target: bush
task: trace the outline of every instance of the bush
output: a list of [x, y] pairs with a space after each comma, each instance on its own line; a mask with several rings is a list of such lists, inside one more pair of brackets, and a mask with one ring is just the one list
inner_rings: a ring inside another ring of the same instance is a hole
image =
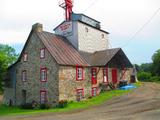
[[22, 104], [20, 107], [23, 109], [33, 109], [32, 103], [25, 103], [27, 104]]
[[52, 106], [47, 103], [43, 103], [45, 104], [40, 104], [40, 109], [47, 109], [52, 108], [50, 107]]
[[154, 82], [160, 82], [160, 77], [158, 76], [154, 76], [152, 77], [151, 77], [149, 81]]
[[138, 80], [143, 81], [149, 81], [150, 80], [152, 76], [150, 72], [140, 72], [137, 74]]
[[59, 102], [58, 106], [59, 108], [63, 108], [67, 107], [68, 103], [68, 101], [66, 100], [62, 100], [60, 101]]

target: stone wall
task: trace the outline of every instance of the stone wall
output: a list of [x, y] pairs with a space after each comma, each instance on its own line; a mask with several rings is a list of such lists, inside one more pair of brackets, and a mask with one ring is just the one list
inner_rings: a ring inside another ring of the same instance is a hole
[[[23, 61], [23, 56], [16, 66], [16, 79], [17, 83], [16, 86], [16, 103], [14, 104], [18, 105], [22, 104], [23, 99], [22, 96], [22, 90], [26, 90], [26, 101], [27, 103], [31, 103], [33, 101], [40, 102], [40, 91], [42, 90], [46, 90], [47, 92], [47, 98], [48, 102], [52, 104], [58, 102], [59, 93], [58, 86], [58, 65], [56, 62], [47, 50], [46, 48], [45, 51], [45, 57], [44, 59], [40, 59], [40, 49], [45, 47], [39, 38], [37, 38], [36, 34], [33, 32], [30, 37], [28, 42], [23, 52], [28, 54], [28, 61], [26, 62]], [[40, 79], [40, 70], [42, 67], [46, 67], [47, 69], [47, 82], [41, 82]], [[25, 70], [27, 71], [27, 80], [28, 81], [24, 82], [21, 80], [22, 76], [22, 71]]]
[[[103, 67], [94, 67], [97, 68], [97, 84], [92, 84], [91, 77], [91, 68], [89, 67], [84, 67], [84, 80], [80, 81], [77, 81], [76, 78], [76, 67], [62, 66], [60, 66], [59, 69], [59, 100], [65, 100], [63, 99], [72, 100], [76, 100], [76, 90], [79, 89], [84, 89], [84, 98], [88, 98], [88, 97], [92, 96], [92, 89], [93, 87], [97, 87], [97, 94], [101, 94], [99, 93], [103, 90], [102, 86], [103, 82]], [[109, 82], [112, 82], [112, 72], [111, 72], [113, 68], [109, 68], [108, 71], [108, 78]], [[125, 72], [125, 77], [129, 84], [130, 76], [130, 70], [127, 70], [126, 74]], [[119, 81], [122, 73], [122, 71], [120, 69], [117, 69], [117, 75]], [[104, 89], [107, 90], [111, 88], [109, 88]], [[106, 87], [108, 87], [107, 85]], [[118, 83], [117, 84], [118, 86]]]

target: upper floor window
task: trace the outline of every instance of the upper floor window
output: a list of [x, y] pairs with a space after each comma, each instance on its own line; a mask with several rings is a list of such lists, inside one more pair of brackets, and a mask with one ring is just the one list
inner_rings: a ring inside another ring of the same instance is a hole
[[21, 77], [23, 82], [25, 82], [27, 79], [27, 72], [28, 71], [24, 70], [22, 72], [22, 77]]
[[87, 32], [88, 34], [89, 30], [86, 26], [85, 28], [85, 32]]
[[92, 84], [97, 84], [97, 69], [96, 68], [92, 68], [91, 70], [91, 74]]
[[24, 53], [23, 57], [23, 61], [28, 61], [28, 54], [26, 53]]
[[47, 80], [47, 68], [41, 68], [40, 72], [40, 76], [41, 82], [46, 82]]
[[81, 67], [76, 67], [76, 80], [83, 80], [83, 68]]
[[104, 38], [104, 34], [101, 34], [102, 40]]
[[41, 59], [45, 58], [45, 48], [41, 48], [43, 49], [40, 49], [40, 57]]

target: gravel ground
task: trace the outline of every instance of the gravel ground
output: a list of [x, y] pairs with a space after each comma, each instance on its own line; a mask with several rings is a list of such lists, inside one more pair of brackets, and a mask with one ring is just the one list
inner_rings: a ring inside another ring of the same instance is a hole
[[140, 88], [136, 89], [131, 93], [124, 95], [120, 97], [113, 98], [112, 100], [108, 101], [102, 105], [83, 110], [71, 112], [61, 113], [48, 113], [36, 115], [25, 115], [5, 117], [1, 117], [0, 120], [160, 120], [160, 84], [152, 83], [144, 83]]

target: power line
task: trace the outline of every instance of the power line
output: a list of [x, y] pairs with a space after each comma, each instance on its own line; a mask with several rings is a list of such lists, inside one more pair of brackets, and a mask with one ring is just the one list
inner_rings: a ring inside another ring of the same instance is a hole
[[158, 8], [154, 13], [148, 20], [145, 24], [142, 25], [135, 33], [127, 42], [127, 43], [122, 46], [122, 48], [127, 46], [137, 35], [139, 33], [149, 24], [156, 15], [160, 12], [160, 8]]
[[99, 0], [96, 0], [92, 2], [82, 13], [86, 12], [86, 11], [92, 7], [94, 4], [95, 6], [95, 3]]

